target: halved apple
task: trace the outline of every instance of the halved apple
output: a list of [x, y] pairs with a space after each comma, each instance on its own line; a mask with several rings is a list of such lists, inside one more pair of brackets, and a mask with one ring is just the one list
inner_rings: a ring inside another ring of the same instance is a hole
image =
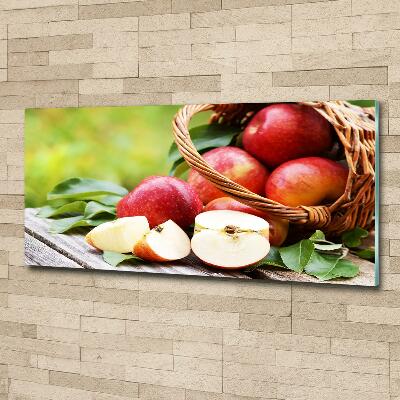
[[145, 260], [150, 261], [161, 262], [177, 260], [188, 256], [190, 252], [190, 240], [186, 233], [174, 222], [171, 220], [167, 220], [167, 221], [157, 226], [143, 236], [133, 247], [133, 253], [137, 256]]
[[197, 216], [195, 220], [195, 229], [191, 244], [193, 252], [205, 263], [211, 266], [226, 269], [237, 269], [244, 268], [256, 263], [265, 257], [268, 253], [270, 249], [269, 236], [269, 225], [267, 221], [259, 217], [242, 212], [227, 210], [216, 210], [202, 213]]
[[116, 252], [121, 253], [129, 253], [137, 242], [150, 230], [149, 224], [147, 218], [143, 216], [136, 216], [134, 217], [126, 217], [117, 219], [114, 221], [107, 222], [100, 225], [91, 230], [85, 237], [86, 242], [93, 247], [99, 250]]

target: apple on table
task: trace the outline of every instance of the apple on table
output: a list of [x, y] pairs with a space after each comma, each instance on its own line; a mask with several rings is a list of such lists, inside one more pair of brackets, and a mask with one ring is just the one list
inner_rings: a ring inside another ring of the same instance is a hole
[[265, 257], [268, 253], [270, 249], [270, 244], [268, 239], [269, 233], [269, 224], [265, 219], [249, 214], [237, 211], [227, 210], [215, 210], [204, 212], [198, 215], [195, 220], [195, 227], [194, 234], [191, 240], [191, 247], [194, 253], [206, 264], [216, 268], [229, 269], [241, 269], [256, 263]]
[[182, 228], [186, 228], [193, 224], [195, 217], [203, 210], [203, 205], [196, 191], [191, 185], [179, 178], [166, 176], [150, 176], [142, 181], [139, 185], [119, 201], [116, 208], [118, 218], [130, 216], [145, 216], [148, 220], [151, 228], [160, 225], [168, 220], [172, 220]]
[[288, 221], [271, 215], [267, 213], [257, 209], [253, 208], [230, 197], [222, 197], [214, 200], [209, 203], [205, 206], [204, 211], [219, 210], [227, 210], [238, 211], [257, 216], [266, 220], [269, 224], [269, 240], [271, 245], [276, 246], [281, 246], [285, 240], [288, 234], [289, 227], [289, 223]]
[[172, 220], [168, 220], [152, 229], [151, 231], [143, 235], [141, 239], [136, 242], [132, 250], [135, 255], [147, 261], [162, 262], [178, 260], [188, 256], [191, 250], [190, 240], [187, 234]]

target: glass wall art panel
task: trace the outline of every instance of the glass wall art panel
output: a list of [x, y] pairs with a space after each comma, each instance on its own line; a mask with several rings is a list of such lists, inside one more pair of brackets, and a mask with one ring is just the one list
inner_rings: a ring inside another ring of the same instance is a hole
[[25, 118], [25, 264], [31, 266], [170, 274], [249, 280], [281, 281], [372, 286], [379, 284], [378, 253], [378, 176], [378, 150], [379, 104], [370, 100], [291, 103], [216, 104], [50, 109], [28, 109]]

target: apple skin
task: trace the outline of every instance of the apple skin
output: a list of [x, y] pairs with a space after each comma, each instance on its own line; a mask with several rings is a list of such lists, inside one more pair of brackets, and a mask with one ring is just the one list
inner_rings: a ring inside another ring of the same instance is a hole
[[243, 148], [271, 169], [287, 161], [303, 157], [314, 156], [320, 155], [326, 151], [330, 150], [333, 144], [332, 133], [332, 128], [328, 121], [310, 106], [296, 104], [281, 103], [268, 106], [258, 111], [245, 128], [243, 136]]
[[221, 197], [212, 201], [205, 206], [204, 211], [219, 210], [228, 210], [244, 212], [250, 214], [260, 217], [266, 220], [269, 224], [269, 240], [271, 245], [280, 247], [284, 242], [288, 234], [289, 226], [288, 221], [272, 216], [267, 213], [257, 209], [253, 208], [234, 199], [229, 197]]
[[[218, 172], [233, 181], [243, 186], [256, 194], [263, 194], [265, 183], [269, 173], [265, 167], [258, 161], [244, 150], [236, 147], [229, 146], [226, 146], [213, 149], [203, 154], [204, 160]], [[188, 178], [188, 183], [196, 190], [204, 204], [206, 204], [215, 199], [224, 196], [224, 193], [203, 177], [195, 170], [191, 168]]]
[[149, 261], [162, 262], [178, 260], [188, 256], [191, 250], [189, 237], [174, 221], [169, 220], [164, 223], [154, 228], [142, 236], [140, 240], [135, 243], [132, 250], [133, 254], [145, 260]]
[[267, 198], [288, 206], [314, 206], [332, 202], [338, 199], [344, 192], [346, 185], [348, 174], [348, 168], [340, 163], [321, 157], [308, 157], [289, 161], [281, 165], [272, 172], [266, 184], [265, 192]]
[[135, 245], [133, 249], [133, 254], [143, 259], [144, 260], [152, 262], [163, 262], [170, 261], [160, 256], [153, 251], [147, 243], [145, 237], [144, 237], [137, 243]]
[[119, 201], [116, 207], [118, 218], [130, 216], [143, 216], [147, 217], [150, 227], [152, 228], [170, 219], [183, 228], [190, 226], [194, 221], [195, 217], [202, 211], [203, 205], [195, 190], [186, 182], [176, 177], [160, 176], [150, 176], [142, 181], [138, 186]]

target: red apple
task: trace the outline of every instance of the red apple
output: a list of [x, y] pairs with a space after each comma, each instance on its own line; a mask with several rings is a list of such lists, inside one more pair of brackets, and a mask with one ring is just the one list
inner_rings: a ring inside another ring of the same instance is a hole
[[285, 240], [288, 234], [289, 224], [287, 220], [284, 220], [249, 206], [233, 199], [229, 197], [222, 197], [212, 201], [205, 206], [204, 211], [219, 210], [227, 210], [238, 211], [257, 216], [262, 218], [266, 220], [269, 224], [269, 240], [271, 245], [276, 246], [281, 246]]
[[275, 167], [287, 161], [298, 158], [310, 156], [317, 156], [331, 148], [333, 144], [332, 137], [332, 128], [327, 120], [311, 107], [303, 105], [286, 103], [281, 103], [268, 106], [259, 111], [251, 120], [246, 127], [243, 136], [243, 145], [245, 150], [264, 163], [268, 167]]
[[174, 177], [160, 176], [152, 176], [143, 180], [138, 186], [119, 201], [116, 208], [118, 218], [132, 216], [146, 216], [149, 222], [151, 228], [161, 224], [170, 219], [183, 228], [190, 226], [194, 221], [195, 217], [202, 211], [203, 205], [196, 192], [188, 183], [180, 179]]
[[[226, 177], [255, 193], [262, 195], [266, 180], [269, 174], [265, 167], [253, 157], [245, 151], [239, 148], [227, 146], [213, 149], [203, 154], [203, 159], [217, 171]], [[192, 169], [189, 173], [188, 181], [190, 185], [194, 187], [203, 203], [206, 204], [214, 199], [224, 196], [224, 193], [202, 176], [196, 171]]]
[[345, 189], [348, 175], [348, 168], [342, 164], [322, 157], [307, 157], [286, 162], [274, 170], [267, 181], [266, 186], [266, 197], [288, 206], [313, 206], [335, 201], [343, 194]]

